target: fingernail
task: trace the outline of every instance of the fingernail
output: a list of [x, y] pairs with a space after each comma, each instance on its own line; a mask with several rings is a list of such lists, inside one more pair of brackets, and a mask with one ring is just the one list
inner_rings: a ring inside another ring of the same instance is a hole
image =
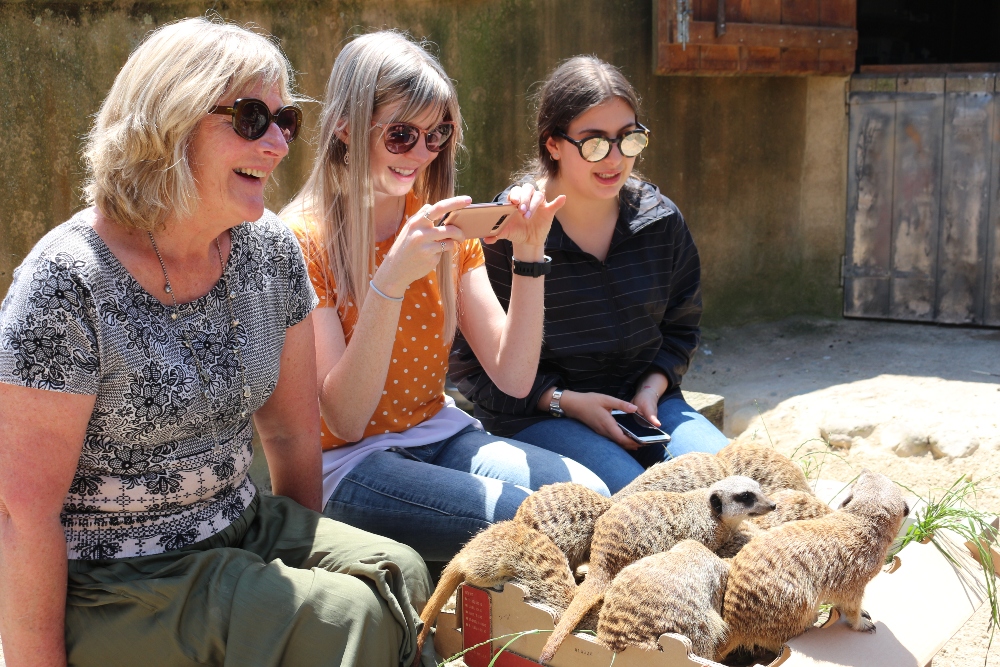
[[524, 214], [524, 218], [527, 219], [531, 217], [533, 212], [529, 211]]

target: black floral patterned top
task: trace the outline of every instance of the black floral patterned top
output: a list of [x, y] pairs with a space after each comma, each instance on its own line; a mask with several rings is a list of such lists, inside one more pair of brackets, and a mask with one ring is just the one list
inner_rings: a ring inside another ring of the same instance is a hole
[[[0, 382], [48, 390], [97, 396], [77, 469], [61, 515], [71, 559], [100, 560], [154, 554], [181, 548], [220, 532], [243, 512], [257, 492], [247, 473], [253, 456], [251, 416], [268, 398], [276, 386], [286, 329], [304, 319], [317, 302], [295, 237], [273, 213], [232, 229], [232, 249], [224, 275], [208, 295], [180, 307], [179, 316], [145, 291], [122, 266], [90, 225], [94, 209], [87, 209], [45, 235], [15, 272], [13, 282], [0, 308]], [[199, 378], [196, 354], [209, 379]], [[227, 290], [231, 295], [235, 325], [230, 315]], [[250, 389], [245, 398], [242, 380]]]

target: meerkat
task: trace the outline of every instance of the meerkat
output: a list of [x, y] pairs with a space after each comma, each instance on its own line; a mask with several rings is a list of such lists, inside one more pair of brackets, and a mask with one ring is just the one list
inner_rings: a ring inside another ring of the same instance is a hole
[[569, 607], [562, 616], [540, 655], [540, 662], [548, 662], [567, 636], [603, 597], [613, 578], [625, 567], [643, 557], [667, 550], [683, 539], [693, 539], [714, 550], [726, 542], [744, 519], [770, 512], [775, 506], [762, 492], [758, 483], [746, 477], [734, 476], [723, 479], [709, 488], [680, 493], [651, 491], [635, 494], [615, 504], [596, 521], [588, 576], [579, 587]]
[[553, 540], [566, 556], [572, 571], [589, 560], [590, 546], [595, 522], [611, 505], [611, 500], [580, 484], [569, 482], [546, 485], [528, 496], [520, 505], [513, 520], [531, 527], [543, 533]]
[[751, 519], [748, 523], [764, 530], [770, 529], [791, 521], [819, 518], [835, 511], [828, 504], [817, 498], [814, 494], [792, 489], [785, 489], [769, 494], [769, 498], [777, 504], [775, 510], [767, 515]]
[[733, 443], [722, 449], [717, 455], [729, 469], [731, 475], [743, 475], [758, 481], [765, 494], [770, 494], [783, 489], [792, 489], [808, 493], [812, 493], [804, 474], [797, 464], [771, 447], [754, 444]]
[[759, 648], [777, 652], [786, 641], [804, 631], [814, 623], [820, 603], [833, 603], [855, 631], [874, 632], [875, 626], [860, 606], [866, 585], [879, 571], [909, 509], [898, 487], [885, 476], [864, 470], [840, 509], [820, 518], [789, 522], [765, 532], [755, 538], [733, 558], [723, 605], [723, 618], [729, 627], [727, 639], [714, 658], [719, 662], [738, 647]]
[[613, 504], [639, 492], [652, 491], [683, 492], [707, 487], [731, 475], [724, 463], [716, 455], [694, 452], [652, 466], [609, 499], [581, 485], [573, 483], [560, 483], [544, 486], [529, 496], [520, 506], [514, 520], [530, 526], [548, 535], [565, 553], [574, 571], [589, 560], [590, 547], [596, 520]]
[[659, 650], [658, 639], [664, 632], [676, 633], [686, 636], [691, 642], [694, 654], [710, 660], [725, 638], [726, 628], [721, 613], [729, 566], [700, 542], [693, 540], [682, 540], [668, 551], [645, 557], [626, 567], [615, 577], [607, 591], [597, 627], [597, 639], [617, 653], [632, 645], [649, 650]]
[[692, 452], [652, 466], [626, 486], [612, 496], [612, 501], [617, 502], [637, 493], [648, 491], [684, 492], [707, 487], [733, 474], [723, 460], [712, 454], [697, 452]]
[[537, 603], [549, 609], [557, 615], [563, 612], [571, 602], [577, 587], [565, 555], [548, 536], [526, 525], [511, 520], [496, 523], [474, 536], [445, 567], [438, 584], [420, 615], [424, 625], [417, 639], [417, 654], [414, 665], [419, 664], [420, 653], [432, 626], [436, 621], [440, 610], [463, 581], [482, 587], [492, 587], [508, 581], [514, 581], [526, 589], [526, 601]]
[[775, 510], [765, 515], [753, 518], [743, 523], [735, 534], [715, 552], [719, 557], [729, 559], [733, 557], [754, 537], [767, 530], [791, 521], [823, 517], [835, 510], [811, 493], [789, 489], [784, 489], [769, 495], [770, 499], [776, 503]]

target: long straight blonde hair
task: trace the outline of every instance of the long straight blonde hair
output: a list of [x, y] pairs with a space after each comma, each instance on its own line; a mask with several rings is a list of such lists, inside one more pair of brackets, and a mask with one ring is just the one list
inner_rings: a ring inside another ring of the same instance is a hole
[[[431, 203], [453, 196], [455, 188], [455, 156], [462, 140], [462, 125], [457, 92], [438, 61], [421, 46], [397, 31], [382, 31], [357, 37], [347, 44], [336, 59], [328, 82], [322, 115], [317, 156], [307, 182], [281, 214], [300, 215], [317, 227], [323, 248], [306, 250], [325, 252], [335, 280], [338, 303], [353, 302], [360, 310], [368, 291], [368, 282], [374, 266], [376, 245], [373, 218], [374, 193], [370, 172], [372, 118], [385, 107], [399, 105], [388, 122], [410, 121], [429, 111], [455, 123], [455, 136], [422, 173], [413, 186], [419, 199]], [[456, 282], [450, 253], [444, 253], [436, 270], [443, 307], [446, 339], [453, 337], [456, 325]], [[338, 135], [346, 131], [348, 139], [346, 143]]]

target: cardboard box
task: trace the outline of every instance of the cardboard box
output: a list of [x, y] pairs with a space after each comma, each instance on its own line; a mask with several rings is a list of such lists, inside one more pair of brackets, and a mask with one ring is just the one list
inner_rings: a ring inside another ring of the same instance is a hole
[[[896, 569], [888, 568], [869, 583], [863, 604], [878, 628], [874, 634], [853, 632], [841, 618], [792, 639], [769, 667], [925, 667], [950, 638], [970, 619], [986, 600], [984, 573], [961, 538], [953, 534], [938, 534], [939, 545], [911, 543], [899, 554]], [[489, 642], [463, 655], [468, 667], [487, 667], [492, 658], [518, 633], [531, 630], [552, 630], [555, 622], [548, 611], [524, 602], [524, 591], [512, 583], [498, 590], [461, 586], [455, 614], [440, 614], [434, 646], [442, 659], [483, 642]], [[609, 667], [614, 662], [614, 667], [718, 667], [718, 663], [690, 655], [687, 638], [665, 633], [659, 640], [662, 651], [648, 651], [631, 647], [616, 656], [590, 635], [576, 634], [569, 636], [550, 663], [551, 667]], [[541, 664], [535, 661], [550, 633], [541, 632], [516, 639], [496, 660], [496, 667], [531, 667]]]

